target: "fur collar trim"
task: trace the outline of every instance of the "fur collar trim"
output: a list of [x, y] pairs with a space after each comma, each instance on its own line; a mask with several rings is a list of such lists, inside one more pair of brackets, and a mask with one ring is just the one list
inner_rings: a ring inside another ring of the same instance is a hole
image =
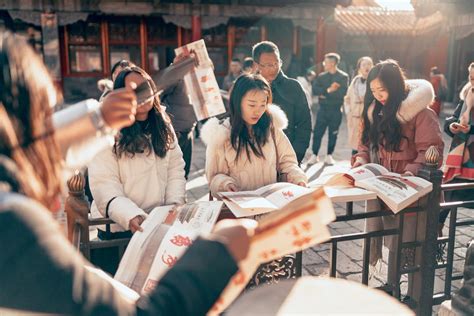
[[[217, 118], [213, 117], [204, 124], [201, 129], [201, 139], [206, 145], [215, 144], [221, 144], [230, 139], [231, 126], [228, 118], [220, 122]], [[275, 128], [283, 130], [287, 128], [288, 124], [288, 120], [286, 115], [282, 109], [276, 105], [270, 104], [268, 109], [270, 114], [272, 118], [273, 124]]]
[[[399, 122], [403, 124], [408, 122], [415, 118], [417, 114], [429, 106], [433, 102], [434, 98], [434, 91], [431, 83], [426, 80], [422, 79], [417, 79], [415, 80], [405, 80], [409, 90], [408, 95], [401, 105], [397, 114], [397, 118]], [[370, 110], [369, 117], [372, 118], [374, 105], [371, 105]]]

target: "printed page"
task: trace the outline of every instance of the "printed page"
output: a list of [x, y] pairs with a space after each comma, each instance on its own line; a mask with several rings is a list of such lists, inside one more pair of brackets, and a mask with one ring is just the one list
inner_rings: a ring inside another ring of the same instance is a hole
[[226, 110], [221, 96], [219, 87], [213, 69], [213, 64], [208, 54], [204, 40], [201, 39], [197, 41], [175, 49], [176, 56], [181, 54], [188, 56], [192, 53], [194, 54], [197, 60], [198, 66], [184, 76], [184, 80], [190, 99], [190, 103], [192, 104], [198, 121], [224, 113]]
[[176, 263], [179, 258], [198, 235], [211, 232], [222, 207], [222, 202], [205, 201], [176, 207], [171, 206], [155, 208], [142, 225], [143, 231], [134, 234], [120, 263], [115, 279], [121, 282], [139, 293], [147, 293], [154, 288], [163, 274]]
[[356, 182], [357, 186], [376, 192], [379, 198], [383, 200], [392, 211], [397, 212], [403, 209], [431, 191], [432, 189], [432, 183], [421, 178], [417, 177], [404, 177], [389, 175], [385, 175], [374, 178], [361, 180]]
[[293, 209], [289, 209], [285, 211], [274, 212], [261, 220], [252, 241], [248, 257], [239, 263], [239, 270], [229, 283], [215, 304], [213, 308], [209, 311], [208, 315], [217, 315], [223, 311], [241, 292], [252, 276], [260, 264], [282, 257], [284, 255], [297, 252], [329, 239], [331, 235], [326, 225], [335, 219], [335, 214], [331, 202], [324, 193], [323, 189], [320, 189], [304, 196], [304, 202], [301, 203], [302, 208]]
[[307, 194], [314, 190], [308, 188], [289, 183], [277, 183], [265, 186], [256, 191], [258, 194], [266, 199], [277, 208], [282, 208], [289, 203], [294, 200], [303, 195]]
[[383, 175], [389, 172], [386, 168], [378, 164], [370, 163], [354, 168], [349, 171], [348, 174], [349, 175], [356, 181], [362, 180], [364, 179], [373, 177]]

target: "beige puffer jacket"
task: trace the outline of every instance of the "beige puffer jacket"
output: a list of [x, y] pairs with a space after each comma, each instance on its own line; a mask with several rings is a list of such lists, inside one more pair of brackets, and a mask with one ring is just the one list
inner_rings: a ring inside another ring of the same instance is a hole
[[[229, 119], [224, 120], [221, 124], [216, 118], [212, 118], [202, 127], [201, 138], [207, 146], [206, 155], [206, 174], [211, 193], [215, 196], [217, 192], [224, 191], [227, 185], [231, 183], [237, 186], [238, 190], [254, 190], [260, 187], [277, 182], [277, 161], [275, 144], [270, 132], [268, 142], [262, 147], [264, 158], [257, 157], [252, 154], [250, 162], [246, 154], [241, 155], [237, 161], [235, 159], [237, 154], [230, 142], [230, 136], [231, 128]], [[285, 114], [280, 108], [275, 105], [270, 105], [269, 109], [275, 128], [275, 135], [276, 145], [278, 149], [279, 163], [278, 171], [288, 175], [288, 182], [297, 184], [301, 182], [307, 183], [307, 178], [305, 174], [298, 165], [296, 155], [288, 139], [282, 130], [287, 127], [288, 121]]]

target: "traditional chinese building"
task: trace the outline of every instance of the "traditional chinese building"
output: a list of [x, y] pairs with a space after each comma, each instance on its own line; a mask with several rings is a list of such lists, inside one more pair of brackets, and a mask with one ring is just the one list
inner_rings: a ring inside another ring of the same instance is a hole
[[321, 60], [324, 51], [317, 48], [319, 23], [333, 15], [335, 5], [349, 5], [351, 0], [160, 0], [139, 1], [123, 0], [106, 0], [84, 1], [71, 0], [49, 1], [8, 0], [0, 2], [0, 29], [11, 29], [26, 36], [30, 42], [43, 57], [52, 74], [63, 91], [66, 100], [71, 101], [99, 95], [96, 85], [97, 80], [110, 75], [110, 66], [120, 59], [128, 59], [140, 66], [151, 74], [166, 66], [174, 59], [174, 48], [204, 37], [218, 78], [222, 78], [227, 72], [227, 66], [233, 57], [243, 58], [251, 55], [251, 46], [260, 40], [273, 40], [280, 48], [285, 70], [297, 71], [311, 65], [312, 60]]
[[323, 51], [335, 51], [340, 53], [343, 62], [341, 68], [351, 73], [358, 59], [362, 56], [370, 56], [376, 61], [391, 58], [397, 60], [411, 78], [427, 78], [431, 67], [437, 65], [442, 71], [446, 71], [448, 63], [448, 31], [445, 18], [440, 12], [436, 11], [421, 17], [415, 15], [415, 11], [393, 11], [382, 8], [372, 1], [353, 1], [353, 5], [349, 7], [337, 7], [333, 16], [326, 20], [320, 22], [319, 38], [324, 38], [323, 47], [318, 47]]
[[448, 66], [446, 70], [447, 77], [450, 88], [450, 97], [455, 99], [457, 93], [467, 80], [468, 73], [467, 68], [470, 63], [474, 61], [474, 1], [470, 0], [452, 0], [448, 1], [430, 0], [412, 0], [417, 16], [422, 17], [428, 16], [437, 11], [441, 13], [445, 19], [445, 25], [449, 33], [448, 39], [446, 46], [448, 49]]

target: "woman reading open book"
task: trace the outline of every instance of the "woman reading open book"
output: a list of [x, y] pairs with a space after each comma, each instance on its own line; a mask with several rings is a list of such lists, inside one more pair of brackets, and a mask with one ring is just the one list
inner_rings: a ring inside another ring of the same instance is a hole
[[[392, 172], [408, 175], [416, 175], [425, 160], [425, 152], [431, 146], [435, 146], [442, 156], [444, 146], [441, 135], [440, 127], [435, 113], [429, 107], [434, 97], [433, 89], [430, 83], [424, 80], [407, 80], [397, 62], [393, 60], [387, 60], [379, 63], [370, 71], [367, 81], [367, 90], [364, 101], [363, 122], [363, 128], [357, 154], [352, 157], [352, 166], [356, 167], [370, 162], [380, 164]], [[398, 286], [399, 280], [395, 280], [395, 252], [396, 238], [390, 237], [385, 239], [385, 243], [389, 250], [388, 282], [392, 285]], [[378, 230], [383, 227], [388, 228], [398, 227], [399, 216], [387, 216], [383, 218], [383, 223], [377, 218], [368, 220], [367, 225], [368, 230]], [[405, 217], [405, 223], [403, 241], [413, 241], [416, 224], [416, 215]], [[381, 242], [376, 247], [374, 242], [371, 247], [371, 264], [375, 264], [381, 257]]]
[[259, 75], [242, 75], [236, 81], [230, 94], [230, 118], [220, 122], [215, 118], [208, 121], [202, 128], [202, 139], [207, 144], [206, 157], [206, 174], [212, 195], [217, 197], [219, 192], [230, 191], [253, 190], [269, 184], [278, 182], [278, 175], [285, 175], [285, 181], [303, 186], [307, 185], [307, 178], [304, 172], [299, 168], [294, 150], [283, 131], [287, 124], [287, 118], [283, 111], [275, 105], [271, 105], [272, 99], [271, 88], [264, 78]]

